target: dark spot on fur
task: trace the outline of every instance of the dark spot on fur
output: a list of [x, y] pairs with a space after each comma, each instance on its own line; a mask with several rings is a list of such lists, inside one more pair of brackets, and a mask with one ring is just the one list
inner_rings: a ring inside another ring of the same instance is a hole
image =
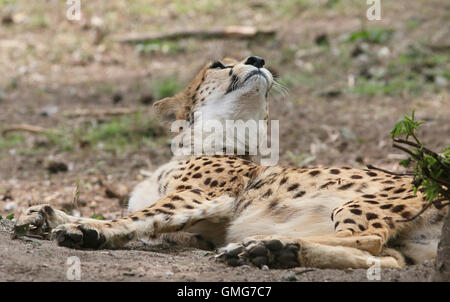
[[373, 223], [372, 226], [376, 228], [382, 228], [382, 225], [380, 223], [376, 222], [377, 223]]
[[355, 184], [353, 183], [348, 183], [344, 185], [343, 185], [338, 188], [340, 190], [346, 190], [353, 186]]
[[334, 175], [340, 174], [340, 170], [336, 169], [332, 169], [329, 171], [331, 174], [336, 174]]
[[356, 222], [352, 219], [348, 218], [346, 219], [342, 222], [347, 223], [356, 224]]
[[181, 197], [176, 195], [174, 196], [172, 196], [171, 199], [173, 201], [177, 201], [177, 200], [181, 201], [185, 200]]
[[322, 189], [326, 188], [330, 185], [332, 185], [336, 183], [335, 181], [330, 181], [324, 184], [325, 185], [320, 186], [320, 189]]
[[166, 204], [161, 205], [166, 208], [173, 209], [175, 209], [175, 206], [174, 205], [170, 203], [166, 203]]
[[293, 198], [298, 198], [303, 196], [306, 192], [304, 191], [300, 191], [296, 193]]
[[362, 179], [363, 177], [359, 175], [352, 175], [351, 178], [354, 179]]
[[407, 190], [405, 188], [401, 188], [399, 189], [398, 189], [393, 192], [394, 194], [398, 194], [403, 192]]
[[388, 209], [392, 207], [394, 205], [390, 204], [383, 204], [385, 205], [381, 205], [380, 208], [383, 209]]
[[401, 213], [401, 216], [406, 219], [411, 217], [412, 214], [408, 211], [405, 211]]
[[362, 211], [358, 209], [351, 209], [350, 212], [356, 215], [361, 215], [362, 213]]
[[156, 209], [155, 208], [155, 212], [162, 214], [165, 214], [171, 216], [169, 215], [173, 215], [173, 213], [171, 212], [166, 211], [162, 209], [158, 209], [160, 208]]
[[380, 203], [374, 200], [364, 200], [364, 202], [371, 204], [378, 204]]
[[200, 195], [201, 195], [202, 191], [198, 189], [192, 189], [190, 192]]
[[280, 184], [281, 185], [282, 185], [287, 182], [288, 178], [289, 177], [285, 177], [281, 179]]
[[271, 209], [275, 208], [278, 204], [278, 200], [273, 200], [275, 201], [270, 202], [269, 207]]
[[207, 185], [211, 182], [211, 178], [208, 177], [204, 182], [205, 185]]
[[319, 170], [314, 170], [308, 173], [310, 174], [308, 175], [315, 176], [321, 173]]
[[378, 217], [378, 215], [374, 213], [366, 213], [366, 216], [367, 220], [371, 220], [379, 218]]
[[292, 191], [298, 188], [299, 186], [299, 184], [295, 183], [297, 184], [292, 184], [292, 185], [288, 187], [287, 191]]
[[218, 184], [218, 182], [219, 181], [215, 180], [211, 182], [210, 187], [216, 187]]
[[394, 209], [393, 207], [391, 211], [394, 213], [398, 213], [404, 210], [405, 206], [403, 205], [398, 205], [394, 207]]
[[265, 197], [266, 198], [272, 195], [272, 193], [273, 193], [271, 189], [269, 189], [265, 192], [267, 193], [264, 193], [262, 197]]
[[196, 178], [201, 178], [202, 176], [202, 174], [200, 173], [196, 173], [191, 177]]
[[377, 176], [377, 173], [369, 171], [368, 173], [367, 171], [367, 175], [373, 177]]
[[225, 171], [224, 170], [224, 168], [219, 168], [214, 171], [218, 173]]

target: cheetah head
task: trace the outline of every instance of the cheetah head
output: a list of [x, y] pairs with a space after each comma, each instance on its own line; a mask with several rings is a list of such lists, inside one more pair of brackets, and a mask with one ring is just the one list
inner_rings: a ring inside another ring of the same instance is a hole
[[252, 56], [240, 61], [229, 58], [206, 64], [184, 90], [174, 96], [163, 99], [155, 103], [154, 107], [157, 114], [163, 121], [170, 122], [176, 120], [185, 120], [192, 124], [197, 113], [201, 113], [202, 119], [206, 121], [211, 120], [221, 121], [232, 120], [240, 120], [244, 121], [253, 120], [257, 121], [267, 119], [267, 97], [273, 83], [272, 74], [264, 67], [265, 61], [261, 57]]

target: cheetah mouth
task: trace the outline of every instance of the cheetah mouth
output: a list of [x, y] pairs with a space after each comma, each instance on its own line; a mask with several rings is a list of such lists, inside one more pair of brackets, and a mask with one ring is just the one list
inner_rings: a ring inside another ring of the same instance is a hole
[[269, 81], [269, 80], [265, 74], [259, 69], [258, 69], [250, 72], [245, 78], [241, 85], [243, 85], [250, 79], [257, 76], [262, 76], [266, 82], [267, 85]]
[[240, 83], [239, 84], [239, 79], [237, 76], [233, 75], [231, 82], [225, 94], [238, 90], [238, 89], [243, 87], [246, 83], [249, 80], [255, 77], [260, 77], [264, 79], [267, 86], [269, 85], [269, 80], [267, 75], [259, 69], [257, 69], [250, 72], [245, 76], [244, 80]]

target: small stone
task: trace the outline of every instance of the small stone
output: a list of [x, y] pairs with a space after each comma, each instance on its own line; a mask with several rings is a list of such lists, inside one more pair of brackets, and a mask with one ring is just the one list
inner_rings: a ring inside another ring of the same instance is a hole
[[47, 164], [47, 169], [50, 173], [55, 174], [61, 172], [67, 172], [68, 170], [68, 165], [63, 162], [51, 161]]
[[145, 105], [149, 105], [149, 104], [153, 103], [154, 99], [153, 95], [149, 95], [151, 94], [147, 95], [142, 95], [139, 100], [141, 104]]
[[39, 113], [42, 116], [50, 116], [56, 114], [59, 110], [60, 109], [56, 106], [46, 106], [42, 108]]
[[298, 279], [295, 274], [288, 274], [281, 277], [283, 278], [280, 278], [284, 281], [297, 281]]
[[18, 206], [16, 202], [9, 201], [11, 202], [7, 202], [4, 206], [4, 210], [8, 212], [13, 211], [18, 208], [16, 207]]
[[123, 97], [121, 93], [115, 93], [112, 98], [114, 104], [116, 104], [122, 101], [123, 99]]
[[448, 82], [447, 79], [441, 76], [436, 76], [434, 80], [436, 85], [438, 85], [443, 87], [447, 86]]

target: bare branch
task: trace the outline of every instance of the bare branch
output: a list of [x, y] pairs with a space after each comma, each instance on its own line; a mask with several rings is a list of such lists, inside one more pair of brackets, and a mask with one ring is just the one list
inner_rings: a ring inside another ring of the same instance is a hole
[[380, 168], [374, 166], [370, 164], [366, 165], [367, 168], [372, 170], [376, 170], [384, 172], [388, 174], [399, 176], [412, 176], [416, 175], [412, 172], [400, 173], [394, 172]]

